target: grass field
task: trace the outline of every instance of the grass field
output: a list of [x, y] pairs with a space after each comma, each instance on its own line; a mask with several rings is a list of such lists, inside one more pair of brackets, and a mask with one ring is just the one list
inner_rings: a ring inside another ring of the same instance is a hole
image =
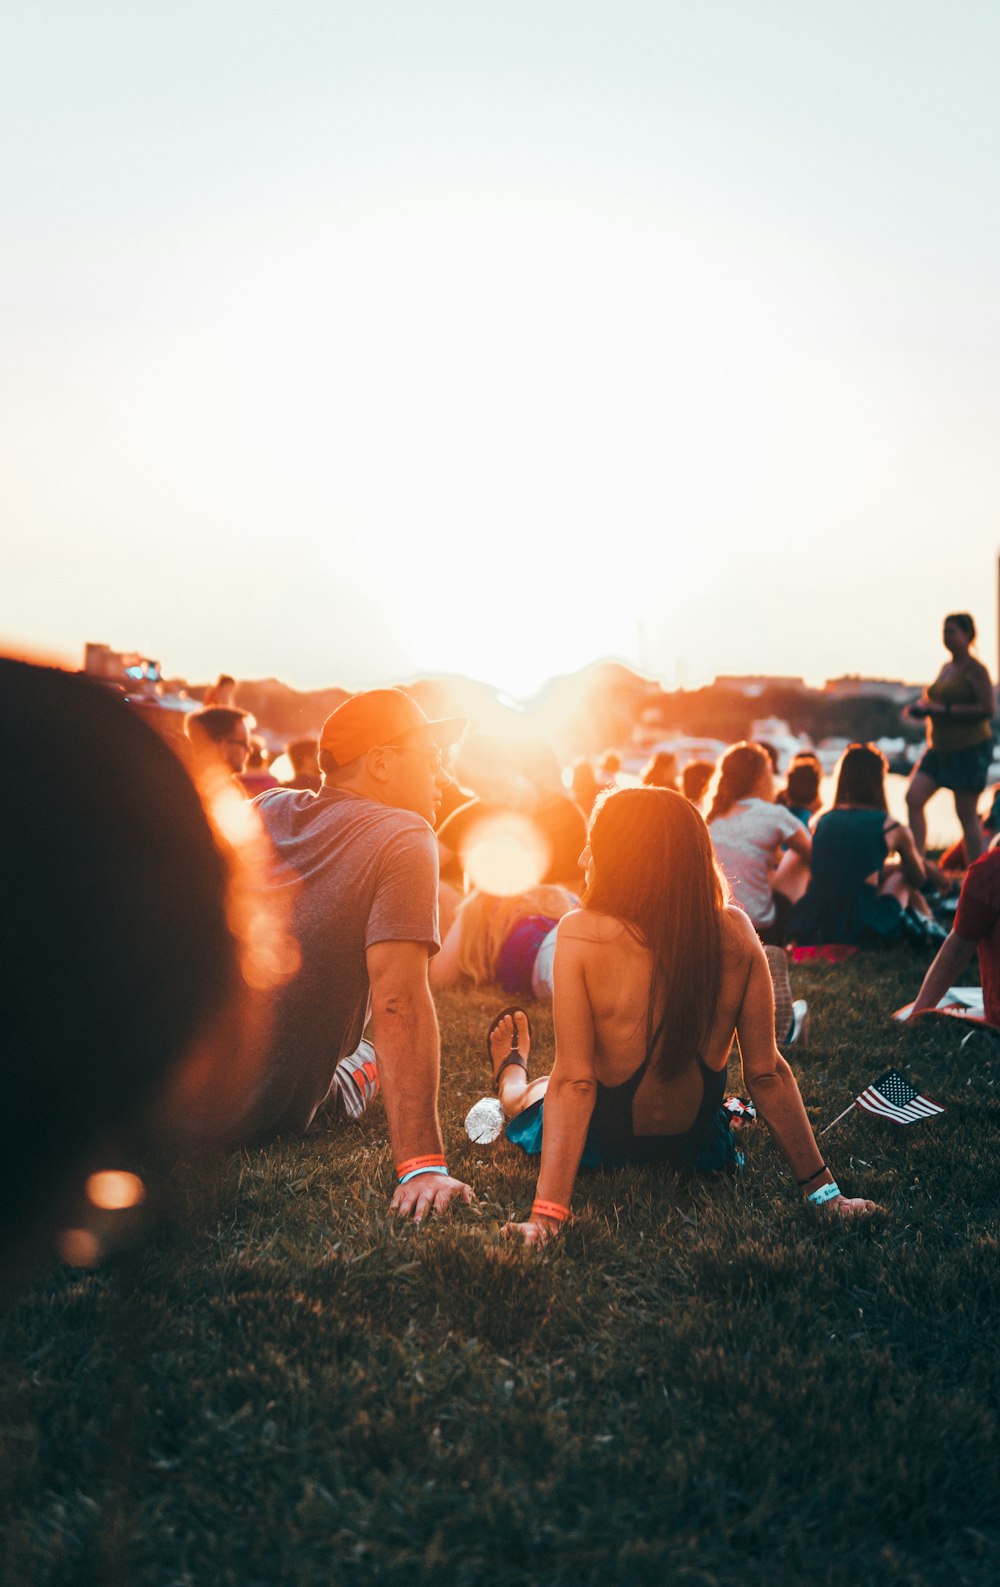
[[[452, 1167], [476, 1186], [478, 1206], [425, 1229], [387, 1221], [392, 1163], [381, 1108], [340, 1133], [205, 1165], [172, 1162], [161, 1175], [164, 1216], [142, 1246], [95, 1271], [60, 1269], [39, 1280], [0, 1324], [3, 1582], [23, 1587], [167, 1587], [374, 1584], [755, 1584], [810, 1587], [996, 1583], [1000, 1577], [1000, 1441], [997, 1420], [999, 1042], [939, 1021], [906, 1031], [885, 1016], [914, 993], [925, 961], [904, 948], [835, 968], [821, 963], [794, 972], [812, 1010], [812, 1045], [794, 1063], [811, 1117], [823, 1125], [890, 1064], [910, 1074], [948, 1112], [906, 1129], [854, 1112], [827, 1139], [827, 1154], [845, 1189], [877, 1198], [885, 1213], [849, 1226], [804, 1207], [761, 1124], [743, 1133], [747, 1169], [735, 1180], [687, 1182], [649, 1170], [581, 1179], [574, 1225], [541, 1255], [508, 1246], [498, 1231], [507, 1217], [527, 1214], [534, 1184], [530, 1163], [508, 1145], [474, 1149], [461, 1128], [469, 1104], [486, 1091], [483, 1033], [498, 996], [442, 997], [443, 1124]], [[539, 1058], [552, 1028], [545, 1011], [532, 1010]]]

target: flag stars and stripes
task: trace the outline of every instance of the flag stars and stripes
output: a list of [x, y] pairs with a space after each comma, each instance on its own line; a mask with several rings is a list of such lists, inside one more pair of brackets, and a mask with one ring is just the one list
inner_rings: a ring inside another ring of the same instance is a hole
[[908, 1124], [946, 1111], [942, 1106], [923, 1095], [895, 1070], [890, 1070], [869, 1086], [856, 1098], [857, 1105], [866, 1111], [901, 1124]]

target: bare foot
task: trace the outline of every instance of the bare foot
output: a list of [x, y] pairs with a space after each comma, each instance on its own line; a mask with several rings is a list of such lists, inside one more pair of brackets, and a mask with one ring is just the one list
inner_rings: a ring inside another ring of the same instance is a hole
[[494, 1084], [502, 1101], [504, 1093], [511, 1084], [515, 1092], [521, 1092], [527, 1081], [527, 1062], [530, 1050], [529, 1022], [526, 1014], [518, 1008], [512, 1012], [505, 1012], [490, 1030], [488, 1043], [494, 1078]]

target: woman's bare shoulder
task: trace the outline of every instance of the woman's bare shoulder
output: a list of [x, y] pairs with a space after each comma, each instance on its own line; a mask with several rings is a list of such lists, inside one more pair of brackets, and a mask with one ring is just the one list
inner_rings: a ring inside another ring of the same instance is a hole
[[620, 937], [628, 931], [624, 923], [616, 917], [581, 908], [570, 911], [558, 923], [558, 940], [585, 943], [607, 943]]
[[730, 904], [725, 907], [723, 914], [723, 943], [724, 951], [736, 955], [745, 956], [759, 946], [757, 934], [746, 912], [734, 904]]

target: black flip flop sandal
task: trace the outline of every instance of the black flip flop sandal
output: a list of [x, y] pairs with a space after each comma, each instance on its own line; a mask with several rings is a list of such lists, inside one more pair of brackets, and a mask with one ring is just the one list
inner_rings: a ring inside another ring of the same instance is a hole
[[493, 1060], [490, 1048], [490, 1038], [504, 1017], [511, 1016], [513, 1025], [510, 1055], [504, 1060], [494, 1077], [494, 1091], [499, 1095], [499, 1084], [504, 1071], [511, 1066], [519, 1066], [527, 1074], [527, 1063], [518, 1050], [518, 1030], [515, 1017], [520, 1012], [527, 1022], [529, 1039], [531, 1035], [530, 1019], [525, 1010], [517, 1006], [509, 1006], [501, 1011], [494, 1019], [487, 1033], [486, 1042], [487, 1057], [491, 1074], [493, 1070]]

